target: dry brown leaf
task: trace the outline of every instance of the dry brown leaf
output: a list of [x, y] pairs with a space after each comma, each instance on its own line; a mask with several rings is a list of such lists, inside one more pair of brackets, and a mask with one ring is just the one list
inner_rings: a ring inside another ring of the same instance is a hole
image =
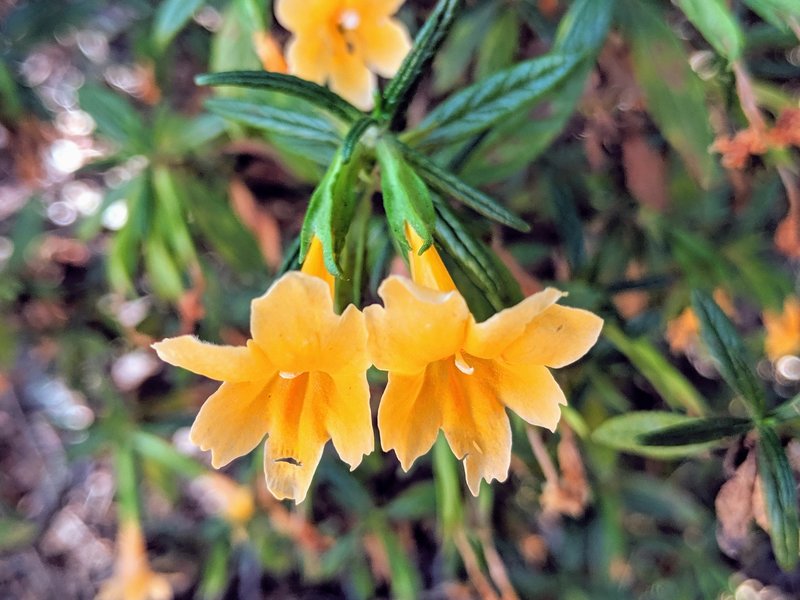
[[778, 171], [786, 191], [789, 204], [789, 209], [784, 219], [779, 223], [774, 236], [774, 243], [779, 252], [790, 258], [800, 258], [800, 188], [796, 177], [787, 169], [779, 167]]
[[229, 188], [230, 201], [237, 215], [242, 222], [254, 235], [267, 265], [274, 271], [279, 267], [282, 261], [282, 251], [280, 227], [276, 218], [265, 208], [260, 207], [250, 189], [244, 182], [237, 178], [233, 178], [230, 183]]
[[[644, 291], [635, 289], [616, 294], [612, 299], [617, 309], [624, 318], [629, 320], [639, 315], [646, 309], [649, 302], [649, 294]], [[627, 267], [625, 274], [626, 278], [630, 280], [640, 279], [646, 274], [646, 270], [640, 262], [636, 261], [630, 261]]]
[[557, 454], [561, 475], [558, 479], [548, 478], [543, 488], [540, 500], [544, 513], [567, 515], [574, 518], [580, 517], [584, 513], [590, 497], [590, 492], [581, 456], [572, 431], [567, 426], [561, 425], [561, 438], [557, 447]]
[[732, 477], [722, 485], [715, 500], [715, 508], [719, 524], [717, 531], [717, 539], [720, 549], [726, 554], [732, 557], [737, 557], [744, 545], [754, 513], [754, 488], [756, 480], [756, 462], [754, 452], [750, 452], [744, 462], [737, 468]]
[[754, 483], [752, 497], [753, 518], [758, 526], [768, 533], [769, 531], [769, 522], [767, 516], [762, 482], [760, 477], [757, 477]]
[[644, 135], [640, 133], [636, 133], [625, 138], [622, 142], [622, 162], [625, 175], [626, 186], [634, 198], [643, 205], [659, 212], [666, 210], [669, 205], [666, 162], [661, 152], [649, 143]]

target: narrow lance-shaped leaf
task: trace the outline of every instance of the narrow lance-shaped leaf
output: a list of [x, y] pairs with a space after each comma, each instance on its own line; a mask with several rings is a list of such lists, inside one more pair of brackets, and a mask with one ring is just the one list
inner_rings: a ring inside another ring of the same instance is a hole
[[344, 163], [348, 163], [352, 157], [362, 138], [367, 132], [376, 122], [374, 118], [370, 117], [365, 117], [355, 123], [347, 134], [341, 148], [342, 159]]
[[797, 564], [800, 545], [798, 538], [798, 515], [796, 482], [785, 452], [775, 431], [769, 428], [761, 428], [758, 446], [758, 472], [762, 485], [773, 550], [778, 563], [784, 571], [792, 571]]
[[791, 31], [791, 25], [793, 21], [795, 27], [800, 27], [800, 3], [795, 0], [744, 0], [746, 5], [763, 19], [782, 31], [786, 32]]
[[765, 395], [763, 387], [757, 377], [753, 367], [754, 361], [750, 356], [732, 323], [711, 297], [699, 290], [692, 290], [692, 306], [701, 323], [700, 333], [703, 339], [718, 364], [721, 374], [726, 381], [743, 399], [754, 416], [761, 417], [765, 408]]
[[649, 3], [638, 0], [619, 0], [618, 19], [631, 46], [631, 60], [636, 78], [644, 93], [648, 111], [669, 143], [677, 150], [693, 177], [704, 185], [709, 185], [716, 162], [707, 149], [714, 140], [702, 82], [691, 68], [687, 54], [676, 35], [669, 27], [664, 13]]
[[381, 169], [381, 185], [385, 212], [393, 235], [398, 244], [407, 254], [411, 249], [405, 234], [405, 226], [407, 222], [424, 241], [423, 250], [427, 249], [433, 242], [433, 233], [435, 226], [436, 216], [429, 190], [423, 181], [407, 163], [393, 144], [382, 140], [376, 147], [377, 158]]
[[412, 48], [404, 60], [395, 76], [388, 85], [384, 94], [381, 109], [391, 122], [395, 122], [408, 103], [427, 67], [453, 23], [460, 7], [462, 0], [440, 0], [435, 8], [417, 35]]
[[687, 17], [701, 33], [708, 43], [712, 45], [716, 51], [730, 61], [735, 61], [740, 57], [744, 44], [744, 37], [740, 26], [728, 6], [721, 0], [678, 0], [679, 5]]
[[272, 134], [282, 135], [293, 138], [337, 145], [341, 143], [341, 136], [332, 123], [323, 117], [284, 108], [278, 108], [265, 104], [259, 104], [235, 99], [221, 98], [212, 98], [205, 101], [205, 108], [225, 118], [245, 124]]
[[691, 420], [683, 423], [644, 433], [639, 436], [639, 442], [645, 445], [658, 446], [676, 446], [717, 441], [723, 438], [741, 434], [750, 430], [754, 425], [750, 419], [733, 417], [719, 416]]
[[689, 456], [708, 449], [713, 446], [713, 442], [695, 443], [667, 446], [656, 446], [643, 443], [642, 437], [650, 432], [662, 430], [668, 427], [676, 427], [696, 421], [692, 417], [670, 412], [651, 410], [645, 411], [631, 412], [608, 419], [595, 429], [591, 436], [594, 441], [605, 446], [634, 454], [667, 460]]
[[188, 22], [194, 13], [203, 5], [205, 0], [166, 0], [160, 3], [156, 12], [153, 30], [153, 39], [157, 47], [163, 50], [175, 36]]
[[617, 327], [607, 322], [602, 333], [619, 351], [627, 357], [636, 368], [653, 386], [662, 398], [672, 407], [685, 410], [696, 415], [705, 415], [708, 411], [705, 401], [691, 382], [670, 363], [656, 347], [645, 338], [633, 339], [628, 337]]
[[401, 144], [401, 150], [408, 161], [429, 185], [443, 194], [452, 197], [468, 206], [477, 212], [493, 220], [523, 232], [530, 231], [530, 226], [503, 206], [484, 193], [468, 185], [451, 173], [440, 167], [423, 155]]
[[509, 68], [455, 93], [429, 113], [411, 136], [421, 145], [438, 145], [455, 142], [477, 134], [534, 103], [562, 82], [583, 58], [583, 53], [556, 53], [529, 60]]
[[349, 123], [365, 115], [360, 110], [326, 88], [305, 80], [290, 75], [261, 71], [232, 71], [221, 73], [209, 73], [197, 76], [195, 80], [198, 85], [245, 87], [275, 91], [303, 99], [339, 117]]

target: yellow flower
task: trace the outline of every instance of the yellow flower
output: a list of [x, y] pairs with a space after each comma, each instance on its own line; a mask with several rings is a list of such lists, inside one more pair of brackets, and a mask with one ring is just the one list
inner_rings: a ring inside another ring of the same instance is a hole
[[264, 462], [267, 487], [277, 499], [291, 498], [299, 503], [304, 499], [326, 443], [331, 438], [339, 456], [354, 469], [374, 446], [366, 371], [370, 364], [367, 353], [367, 335], [363, 314], [351, 305], [339, 316], [334, 311], [332, 295], [334, 281], [324, 268], [321, 243], [314, 239], [302, 272], [290, 272], [282, 277], [261, 297], [253, 301], [251, 319], [252, 339], [243, 347], [218, 346], [202, 342], [192, 336], [181, 336], [153, 344], [161, 359], [223, 383], [202, 407], [191, 430], [191, 440], [204, 450], [212, 450], [212, 466], [218, 468], [251, 451], [267, 434]]
[[[665, 334], [671, 352], [675, 354], [686, 353], [694, 349], [698, 342], [700, 331], [700, 321], [691, 307], [686, 307], [678, 316], [668, 322]], [[716, 288], [713, 293], [713, 298], [727, 316], [734, 319], [737, 315], [735, 306], [729, 295], [721, 288]]]
[[96, 596], [97, 600], [170, 600], [173, 596], [171, 587], [166, 577], [151, 570], [148, 561], [145, 542], [140, 526], [136, 521], [128, 520], [120, 523], [117, 540], [117, 555], [114, 572], [111, 578], [104, 582]]
[[786, 355], [792, 355], [800, 352], [800, 300], [794, 297], [785, 299], [783, 312], [779, 314], [771, 311], [764, 311], [763, 320], [766, 329], [765, 350], [768, 357], [774, 361]]
[[281, 25], [294, 34], [287, 48], [287, 61], [291, 73], [322, 85], [328, 82], [332, 90], [362, 109], [372, 108], [376, 80], [375, 73], [387, 78], [394, 75], [411, 47], [411, 41], [405, 27], [397, 20], [392, 18], [404, 0], [275, 0], [275, 14]]
[[598, 339], [603, 320], [590, 312], [554, 304], [564, 293], [549, 288], [479, 324], [475, 322], [434, 247], [419, 256], [422, 239], [407, 225], [407, 236], [413, 249], [410, 255], [412, 280], [392, 275], [378, 289], [385, 305], [365, 308], [371, 357], [376, 367], [389, 372], [388, 384], [379, 407], [378, 422], [383, 450], [394, 449], [404, 470], [431, 448], [441, 428], [454, 454], [464, 460], [467, 482], [472, 493], [477, 495], [481, 479], [504, 481], [509, 470], [512, 431], [505, 411], [508, 407], [529, 423], [554, 429], [560, 418], [560, 407], [567, 400], [548, 369], [568, 365], [583, 356]]

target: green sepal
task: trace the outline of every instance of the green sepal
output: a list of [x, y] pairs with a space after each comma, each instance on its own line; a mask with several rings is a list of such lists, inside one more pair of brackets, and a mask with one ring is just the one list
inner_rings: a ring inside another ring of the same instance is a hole
[[424, 241], [420, 254], [431, 246], [436, 222], [436, 215], [430, 193], [424, 182], [408, 164], [394, 145], [382, 139], [375, 148], [381, 171], [381, 185], [385, 212], [392, 233], [397, 243], [404, 253], [412, 251], [404, 231], [407, 222]]
[[747, 351], [741, 338], [730, 320], [709, 295], [695, 288], [692, 292], [692, 307], [701, 324], [700, 332], [703, 340], [718, 364], [720, 373], [725, 380], [743, 399], [754, 416], [762, 417], [765, 407], [765, 392], [752, 366], [754, 361]]
[[338, 116], [346, 122], [351, 123], [364, 116], [360, 110], [342, 98], [326, 88], [291, 75], [262, 71], [232, 71], [219, 73], [209, 73], [198, 75], [195, 79], [196, 85], [223, 86], [229, 86], [251, 88], [274, 91], [303, 99], [334, 115]]
[[799, 521], [798, 516], [796, 482], [785, 452], [775, 431], [770, 428], [761, 428], [757, 449], [758, 474], [761, 480], [767, 518], [770, 526], [770, 536], [775, 557], [781, 569], [787, 572], [792, 571], [797, 564], [800, 547], [798, 536]]
[[432, 160], [407, 146], [398, 143], [401, 150], [407, 161], [424, 180], [435, 190], [444, 195], [449, 196], [461, 202], [477, 212], [490, 219], [522, 232], [530, 231], [529, 225], [495, 200], [482, 192], [470, 186], [453, 174], [441, 167], [435, 164]]
[[344, 276], [339, 259], [357, 205], [356, 182], [361, 163], [358, 152], [349, 162], [345, 163], [340, 149], [335, 155], [332, 163], [312, 195], [306, 214], [301, 232], [299, 258], [301, 262], [305, 259], [313, 237], [319, 237], [323, 247], [325, 264], [329, 272], [338, 278]]
[[726, 437], [743, 434], [755, 426], [751, 419], [722, 416], [716, 417], [700, 418], [642, 434], [638, 438], [641, 444], [653, 446], [676, 446], [709, 442], [715, 441]]

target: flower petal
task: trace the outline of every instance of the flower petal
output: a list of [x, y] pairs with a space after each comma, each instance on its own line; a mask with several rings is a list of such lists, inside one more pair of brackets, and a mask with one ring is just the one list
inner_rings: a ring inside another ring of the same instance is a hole
[[275, 0], [274, 5], [275, 16], [282, 27], [293, 32], [303, 31], [308, 32], [313, 32], [326, 23], [337, 11], [341, 10], [342, 1], [333, 0]]
[[336, 316], [327, 330], [320, 332], [320, 343], [319, 370], [334, 375], [339, 371], [344, 370], [360, 372], [362, 377], [371, 364], [368, 352], [368, 335], [364, 314], [353, 305], [349, 305], [340, 316]]
[[185, 335], [163, 340], [152, 345], [160, 359], [172, 365], [180, 367], [214, 380], [234, 382], [265, 380], [269, 378], [272, 370], [267, 358], [250, 340], [246, 346], [221, 346], [203, 342], [194, 336]]
[[265, 448], [264, 465], [267, 487], [277, 499], [293, 499], [298, 503], [304, 500], [328, 438], [324, 423], [324, 395], [333, 390], [333, 382], [329, 376], [317, 373], [311, 374], [304, 373], [292, 379], [276, 378], [268, 390], [270, 422], [269, 435]]
[[523, 364], [510, 364], [502, 360], [485, 360], [473, 359], [474, 372], [472, 377], [483, 381], [500, 401], [530, 424], [541, 426], [554, 431], [560, 419], [561, 413], [560, 406], [567, 404], [564, 393], [547, 368], [539, 365]]
[[395, 14], [406, 0], [348, 0], [348, 4], [361, 15], [366, 20], [371, 20], [383, 17], [383, 18], [391, 16]]
[[[205, 403], [200, 410], [192, 427], [190, 437], [191, 441], [203, 450], [211, 450], [213, 468], [220, 468], [236, 458], [250, 452], [265, 436], [269, 426], [269, 412], [265, 397], [262, 393], [269, 384], [263, 380], [259, 382], [224, 383]], [[278, 379], [276, 374], [272, 379]]]
[[364, 369], [341, 371], [332, 377], [330, 389], [320, 388], [320, 395], [323, 402], [326, 428], [340, 457], [353, 469], [359, 465], [363, 456], [373, 451], [375, 445], [370, 406], [370, 391]]
[[[254, 340], [282, 373], [299, 373], [318, 370], [322, 366], [330, 351], [327, 347], [344, 317], [335, 314], [329, 286], [320, 278], [297, 272], [289, 272], [272, 285], [265, 295], [252, 302], [251, 327]], [[358, 329], [358, 316], [348, 316], [343, 330]]]
[[453, 365], [450, 369], [450, 384], [447, 389], [447, 395], [442, 397], [443, 415], [443, 429], [447, 440], [455, 455], [464, 461], [467, 484], [473, 495], [478, 495], [481, 479], [503, 481], [507, 478], [511, 452], [511, 428], [504, 406], [497, 398], [490, 382], [481, 377], [477, 369], [470, 374], [465, 374]]
[[357, 30], [359, 52], [367, 64], [373, 71], [386, 78], [390, 78], [394, 76], [411, 48], [412, 42], [407, 30], [397, 19], [382, 18], [371, 22], [367, 22]]
[[494, 358], [498, 356], [516, 339], [525, 331], [526, 326], [531, 320], [554, 304], [565, 294], [555, 288], [548, 288], [528, 297], [513, 307], [500, 311], [485, 321], [476, 324], [472, 324], [468, 331], [464, 349], [471, 355], [486, 358]]
[[442, 293], [418, 286], [405, 278], [392, 275], [380, 285], [379, 294], [384, 301], [385, 308], [376, 305], [365, 308], [365, 313], [369, 335], [368, 340], [371, 358], [376, 367], [383, 370], [411, 375], [420, 373], [428, 364], [453, 355], [462, 347], [470, 314], [462, 296], [455, 291]]
[[362, 110], [370, 110], [374, 104], [374, 95], [377, 85], [376, 77], [365, 64], [363, 58], [354, 52], [343, 50], [331, 54], [329, 72], [329, 82], [331, 90], [338, 94]]
[[407, 471], [418, 457], [428, 452], [433, 445], [442, 424], [441, 403], [441, 387], [447, 384], [447, 380], [441, 377], [441, 368], [435, 364], [430, 366], [426, 372], [410, 376], [394, 373], [389, 374], [388, 384], [381, 399], [378, 412], [378, 423], [383, 451], [394, 450], [404, 470]]
[[325, 48], [323, 35], [305, 34], [298, 35], [291, 39], [286, 48], [286, 60], [290, 73], [299, 77], [323, 86], [330, 72], [330, 56]]
[[559, 368], [574, 362], [586, 354], [596, 342], [602, 328], [603, 320], [595, 314], [585, 310], [553, 305], [530, 321], [521, 335], [505, 349], [503, 356], [511, 363], [523, 363], [543, 365], [555, 368]]

